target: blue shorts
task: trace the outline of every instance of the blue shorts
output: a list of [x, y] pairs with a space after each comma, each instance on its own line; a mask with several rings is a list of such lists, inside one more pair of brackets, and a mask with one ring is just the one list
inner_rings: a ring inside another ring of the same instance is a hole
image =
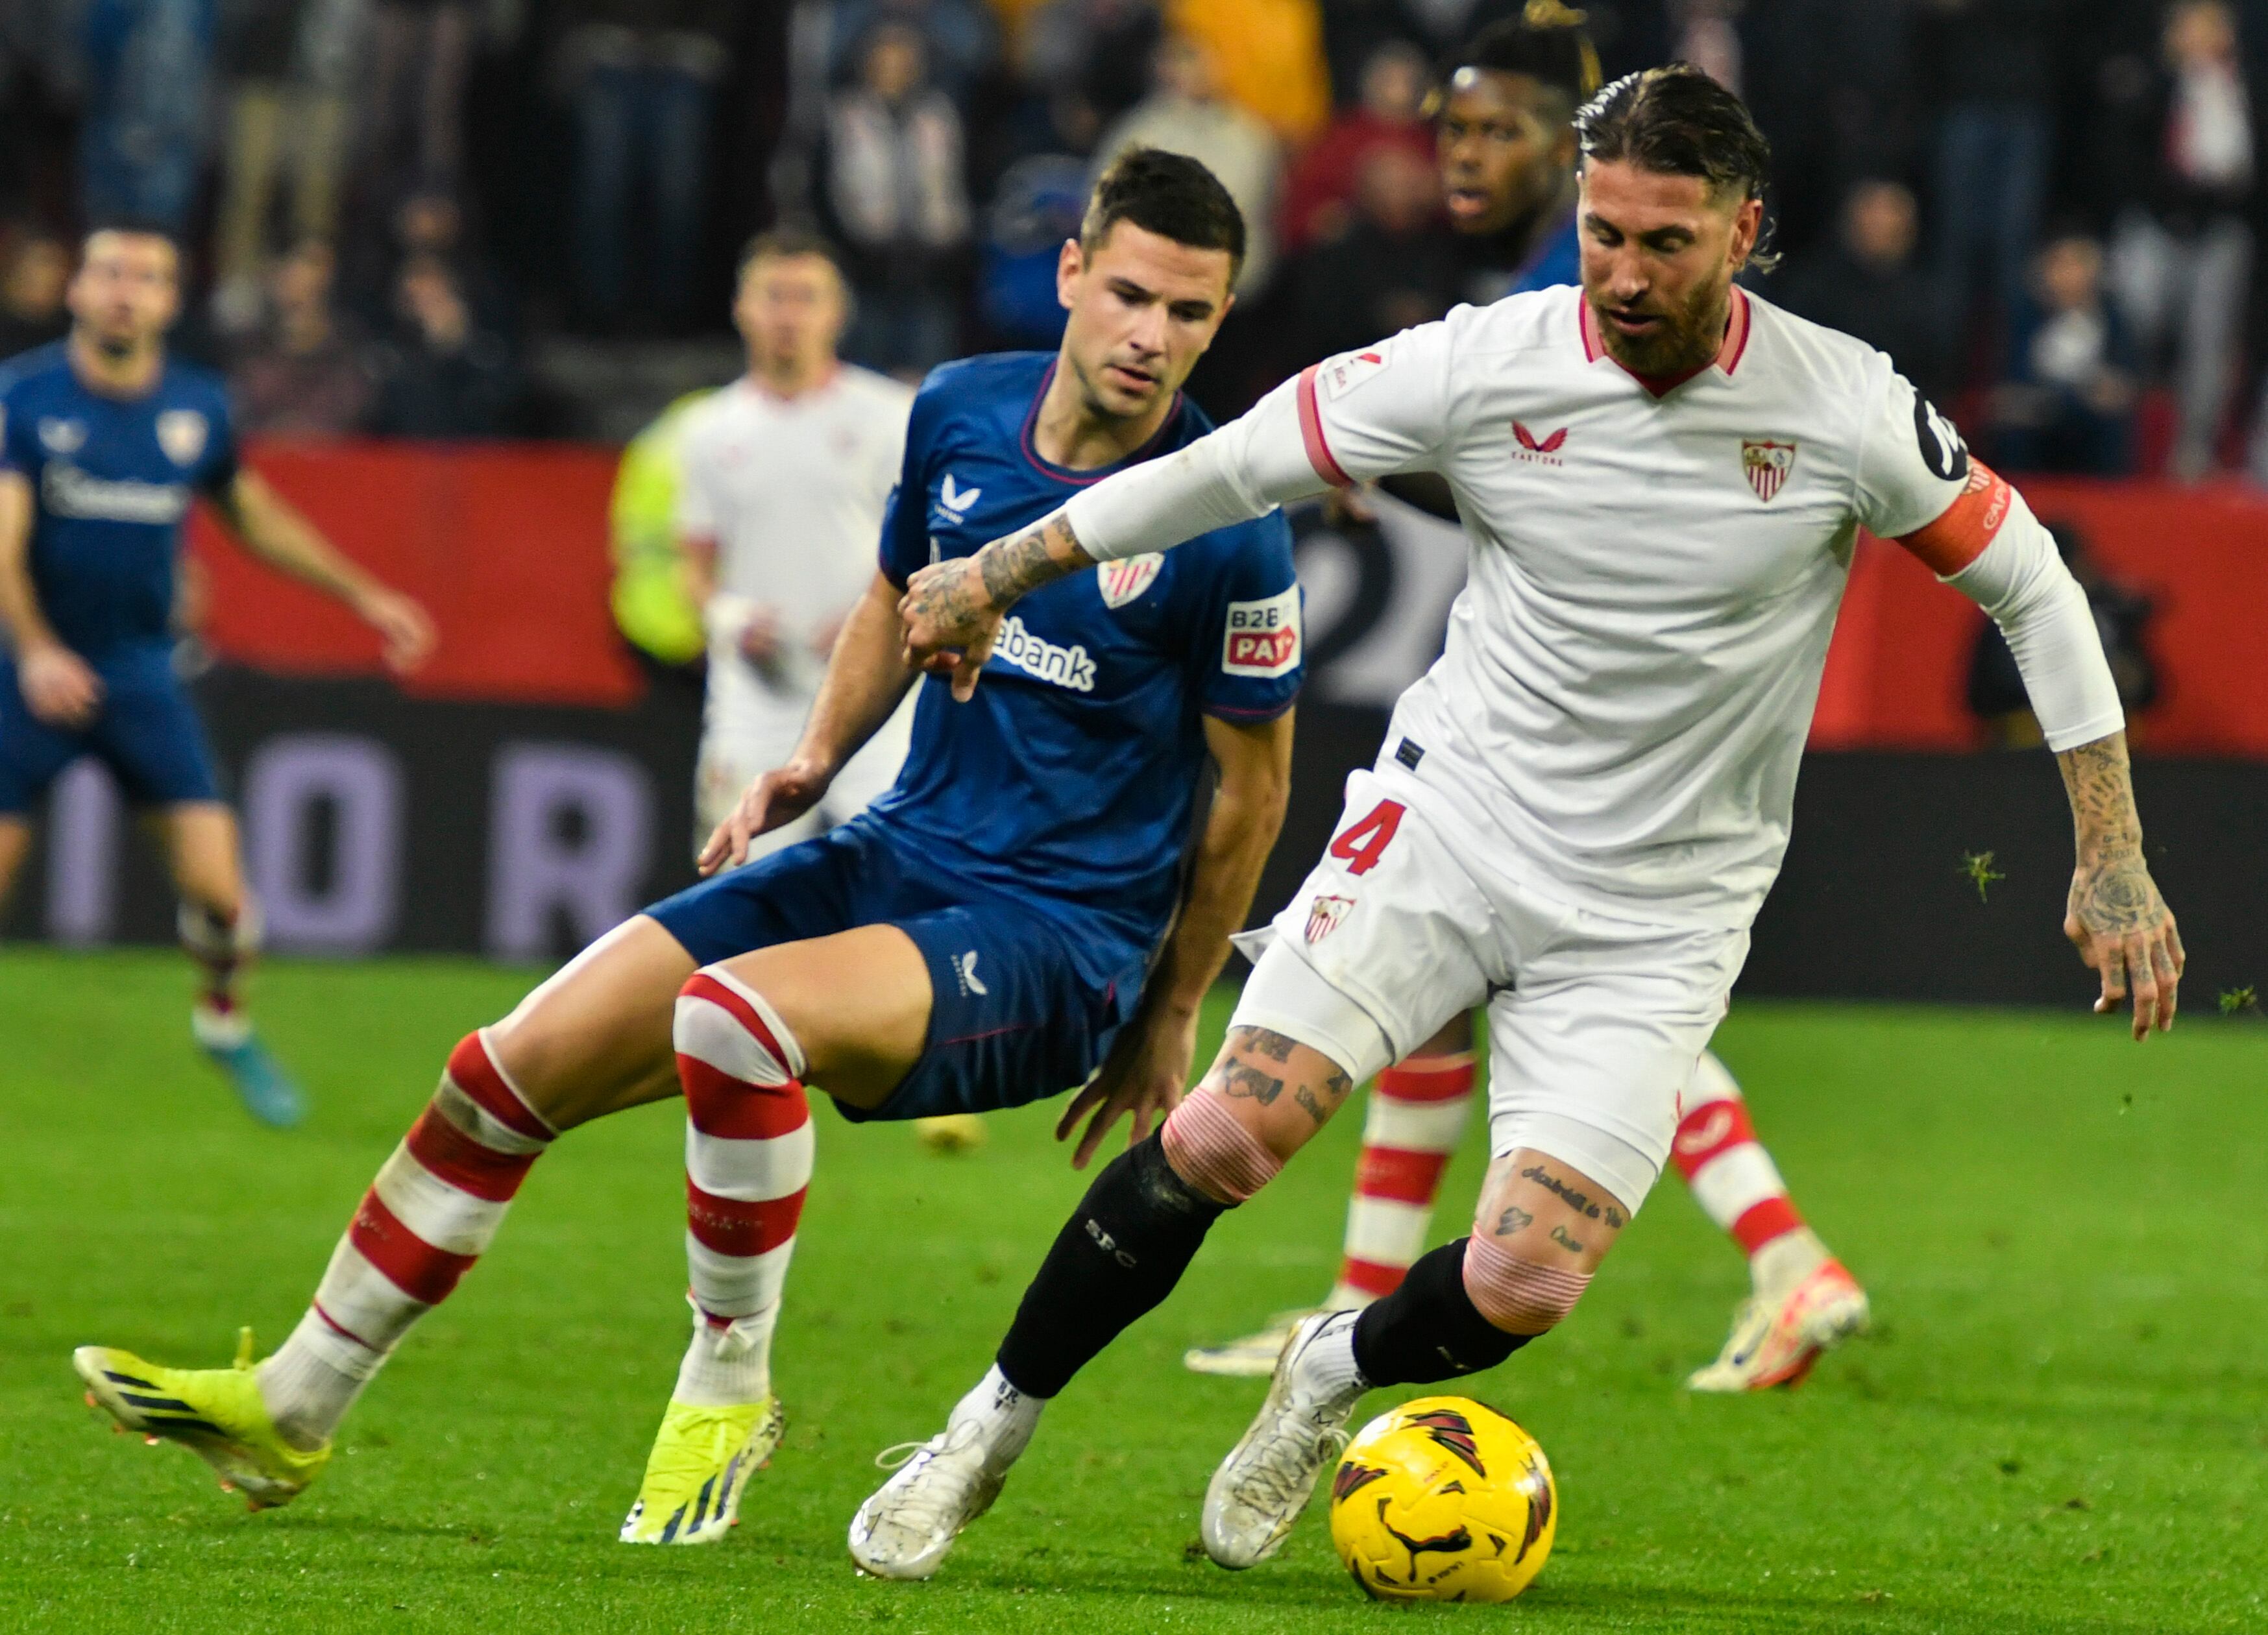
[[1004, 896], [974, 892], [928, 870], [884, 836], [874, 820], [860, 819], [703, 882], [646, 910], [703, 966], [761, 948], [880, 924], [895, 924], [913, 940], [929, 968], [933, 1001], [924, 1054], [886, 1102], [869, 1111], [836, 1104], [850, 1121], [900, 1120], [951, 1113], [980, 1113], [1042, 1101], [1082, 1084], [1102, 1062], [1113, 1038], [1138, 1001], [1143, 963], [1138, 953], [1121, 961], [1119, 974], [1099, 980], [1084, 973], [1073, 951], [1079, 928]]
[[186, 689], [173, 671], [169, 649], [155, 648], [90, 660], [104, 684], [104, 696], [94, 719], [81, 729], [61, 728], [37, 719], [26, 705], [13, 664], [0, 657], [0, 814], [26, 814], [64, 768], [83, 755], [94, 755], [112, 770], [130, 804], [142, 807], [218, 800], [220, 797], [204, 729]]

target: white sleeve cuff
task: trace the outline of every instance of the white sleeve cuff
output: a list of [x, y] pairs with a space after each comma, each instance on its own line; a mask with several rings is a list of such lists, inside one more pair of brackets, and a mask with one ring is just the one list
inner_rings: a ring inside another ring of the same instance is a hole
[[1320, 493], [1328, 486], [1307, 460], [1294, 401], [1294, 382], [1285, 382], [1239, 419], [1175, 453], [1117, 473], [1072, 497], [1063, 512], [1083, 549], [1098, 561], [1120, 559], [1169, 549], [1203, 534], [1262, 516], [1284, 502]]
[[2125, 718], [2086, 594], [2059, 558], [2052, 540], [2019, 495], [2013, 495], [2011, 514], [1983, 553], [1967, 567], [1943, 580], [1975, 600], [1999, 623], [2018, 666], [2035, 715], [2051, 749], [2059, 753], [2122, 731]]

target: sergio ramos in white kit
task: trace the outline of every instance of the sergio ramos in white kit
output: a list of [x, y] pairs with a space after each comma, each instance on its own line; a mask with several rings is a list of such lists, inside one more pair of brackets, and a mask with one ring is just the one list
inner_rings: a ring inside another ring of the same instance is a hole
[[1311, 1316], [1292, 1333], [1257, 1419], [1214, 1475], [1203, 1507], [1204, 1544], [1221, 1565], [1248, 1567], [1277, 1550], [1369, 1388], [1447, 1380], [1494, 1366], [1565, 1318], [1660, 1171], [1675, 1125], [1675, 1100], [1720, 1016], [1787, 838], [1795, 774], [1859, 527], [1900, 541], [1990, 612], [2007, 635], [2072, 799], [2078, 854], [2065, 930], [2100, 978], [2099, 1011], [2132, 1000], [2133, 1036], [2171, 1025], [2183, 953], [2144, 861], [2117, 697], [2083, 597], [2023, 500], [1981, 464], [1881, 353], [1735, 289], [1759, 236], [1768, 148], [1736, 96], [1682, 65], [1618, 80], [1582, 110], [1581, 285], [1516, 296], [1323, 362], [1185, 451], [1099, 483], [1031, 530], [916, 576], [902, 605], [909, 658], [953, 673], [965, 696], [1008, 605], [1031, 587], [1091, 563], [1152, 551], [1336, 483], [1425, 468], [1447, 479], [1469, 534], [1472, 564], [1441, 660], [1401, 699], [1376, 768], [1350, 779], [1345, 820], [1249, 980], [1219, 1058], [1161, 1130], [1104, 1170], [1046, 1256], [988, 1375], [853, 1521], [853, 1557], [879, 1574], [924, 1577], [998, 1491], [1049, 1397], [1174, 1284], [1215, 1218], [1262, 1187], [1366, 1078], [1477, 1001], [1491, 1005], [1492, 1160], [1470, 1236], [1423, 1256], [1397, 1291], [1361, 1312]]
[[[742, 253], [733, 316], [747, 348], [747, 372], [692, 409], [683, 436], [678, 522], [710, 642], [707, 693], [696, 779], [696, 849], [713, 833], [758, 774], [786, 762], [799, 737], [841, 624], [874, 578], [874, 543], [902, 460], [913, 389], [890, 378], [839, 361], [836, 349], [848, 316], [846, 287], [828, 247], [816, 236], [790, 230], [759, 235]], [[851, 817], [894, 784], [910, 739], [911, 696], [844, 767], [818, 806], [751, 843], [752, 857], [797, 843]]]

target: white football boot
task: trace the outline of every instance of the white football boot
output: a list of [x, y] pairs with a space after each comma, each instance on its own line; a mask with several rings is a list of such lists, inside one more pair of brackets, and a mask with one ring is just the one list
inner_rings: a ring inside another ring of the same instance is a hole
[[1215, 1472], [1207, 1490], [1200, 1526], [1204, 1546], [1213, 1562], [1233, 1571], [1249, 1567], [1274, 1555], [1306, 1506], [1324, 1469], [1346, 1445], [1346, 1424], [1368, 1387], [1349, 1366], [1319, 1366], [1319, 1342], [1337, 1342], [1357, 1320], [1353, 1312], [1333, 1312], [1310, 1316], [1297, 1323], [1278, 1359], [1266, 1398], [1253, 1424]]
[[1738, 1307], [1730, 1333], [1719, 1357], [1688, 1377], [1687, 1388], [1698, 1392], [1732, 1394], [1800, 1384], [1822, 1354], [1867, 1328], [1870, 1315], [1867, 1294], [1839, 1262], [1830, 1257], [1779, 1293], [1754, 1295]]
[[935, 1572], [961, 1530], [989, 1509], [1002, 1489], [1010, 1469], [1028, 1441], [1042, 1403], [1017, 1393], [994, 1368], [951, 1412], [946, 1430], [925, 1442], [902, 1444], [879, 1454], [875, 1463], [895, 1473], [860, 1506], [849, 1529], [848, 1547], [857, 1567], [873, 1576], [901, 1580], [926, 1580]]

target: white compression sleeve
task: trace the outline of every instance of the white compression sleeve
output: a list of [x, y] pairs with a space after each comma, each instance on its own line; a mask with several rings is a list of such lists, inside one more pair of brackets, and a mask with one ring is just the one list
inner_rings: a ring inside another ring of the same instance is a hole
[[1099, 561], [1118, 559], [1169, 549], [1209, 531], [1263, 515], [1279, 504], [1322, 493], [1329, 485], [1309, 462], [1300, 431], [1292, 382], [1286, 381], [1237, 420], [1169, 456], [1145, 462], [1108, 478], [1071, 499], [1063, 512], [1085, 552]]
[[1993, 618], [2008, 641], [2049, 747], [2058, 753], [2108, 736], [2123, 729], [2125, 718], [2085, 593], [2061, 561], [2051, 538], [2020, 496], [2012, 494], [2012, 512], [1977, 559], [1942, 581], [1973, 599]]

